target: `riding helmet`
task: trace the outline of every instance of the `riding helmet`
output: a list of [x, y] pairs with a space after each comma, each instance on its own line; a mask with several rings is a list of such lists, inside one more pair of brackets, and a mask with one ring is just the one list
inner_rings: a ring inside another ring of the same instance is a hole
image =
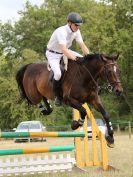
[[68, 14], [67, 20], [69, 23], [69, 21], [75, 24], [80, 25], [83, 23], [82, 17], [77, 13], [76, 12], [72, 12]]

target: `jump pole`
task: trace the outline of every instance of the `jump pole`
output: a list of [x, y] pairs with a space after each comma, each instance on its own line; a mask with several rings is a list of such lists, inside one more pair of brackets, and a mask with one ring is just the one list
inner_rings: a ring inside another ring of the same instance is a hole
[[0, 138], [22, 138], [26, 137], [27, 139], [27, 137], [29, 138], [42, 137], [40, 138], [45, 137], [84, 137], [85, 135], [85, 133], [83, 132], [0, 132]]
[[74, 145], [69, 145], [65, 146], [52, 146], [48, 148], [42, 147], [44, 148], [31, 148], [15, 149], [6, 149], [0, 150], [0, 156], [11, 155], [26, 154], [42, 153], [51, 152], [59, 152], [64, 151], [62, 152], [67, 151], [72, 151], [76, 148], [75, 147]]

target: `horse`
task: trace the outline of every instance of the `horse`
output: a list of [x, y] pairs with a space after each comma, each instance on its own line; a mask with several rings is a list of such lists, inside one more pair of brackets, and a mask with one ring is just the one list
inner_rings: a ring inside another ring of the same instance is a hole
[[[83, 125], [85, 117], [88, 114], [83, 106], [84, 103], [91, 105], [99, 112], [100, 112], [105, 122], [107, 127], [107, 131], [105, 136], [107, 143], [108, 147], [114, 147], [114, 133], [111, 121], [111, 117], [105, 109], [101, 101], [99, 93], [99, 87], [98, 83], [99, 79], [104, 80], [107, 84], [110, 89], [118, 96], [122, 93], [123, 89], [121, 83], [119, 73], [119, 68], [117, 62], [118, 56], [108, 56], [104, 54], [89, 54], [81, 58], [78, 62], [72, 60], [68, 60], [68, 69], [63, 75], [61, 80], [62, 96], [62, 102], [67, 105], [78, 110], [80, 114], [79, 120], [72, 120], [71, 126], [72, 130], [75, 130]], [[34, 105], [38, 105], [44, 115], [49, 115], [53, 110], [48, 100], [54, 100], [53, 85], [51, 79], [51, 72], [47, 68], [47, 62], [39, 63], [33, 63], [27, 64], [23, 66], [17, 71], [16, 75], [16, 79], [21, 96], [29, 102], [27, 103]], [[43, 105], [41, 103], [43, 99]]]

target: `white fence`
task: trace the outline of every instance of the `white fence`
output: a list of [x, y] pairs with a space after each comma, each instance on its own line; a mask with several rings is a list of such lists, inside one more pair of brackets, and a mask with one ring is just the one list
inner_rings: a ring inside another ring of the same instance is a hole
[[40, 156], [36, 157], [31, 156], [25, 157], [23, 157], [7, 158], [7, 156], [5, 162], [4, 159], [0, 159], [0, 176], [9, 176], [14, 175], [12, 176], [23, 174], [23, 175], [28, 174], [40, 173], [45, 172], [45, 173], [56, 172], [60, 171], [61, 172], [68, 171], [72, 171], [72, 169], [74, 166], [75, 162], [75, 158], [71, 157], [70, 153], [69, 155], [68, 153], [66, 156], [62, 154], [57, 155], [53, 155], [49, 156], [45, 155], [44, 157]]

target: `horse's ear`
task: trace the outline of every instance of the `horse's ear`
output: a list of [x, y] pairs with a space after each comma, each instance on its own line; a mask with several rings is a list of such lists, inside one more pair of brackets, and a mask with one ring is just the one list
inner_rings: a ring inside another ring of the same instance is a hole
[[112, 58], [115, 60], [117, 60], [119, 57], [119, 52], [117, 55]]
[[101, 58], [103, 61], [107, 61], [107, 57], [103, 54], [101, 54]]
[[101, 54], [101, 57], [103, 61], [107, 61], [108, 59], [113, 60], [111, 59], [116, 60], [117, 60], [119, 56], [119, 52], [118, 54], [110, 57], [103, 54]]

